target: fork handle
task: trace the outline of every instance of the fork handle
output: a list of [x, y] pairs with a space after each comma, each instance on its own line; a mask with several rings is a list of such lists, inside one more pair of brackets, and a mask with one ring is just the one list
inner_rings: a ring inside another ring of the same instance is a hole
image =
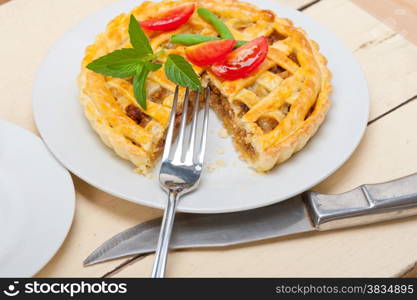
[[175, 217], [175, 214], [179, 197], [178, 193], [170, 192], [168, 194], [168, 203], [166, 208], [164, 214], [160, 231], [155, 260], [152, 273], [152, 278], [162, 278], [164, 277], [171, 236], [173, 226]]

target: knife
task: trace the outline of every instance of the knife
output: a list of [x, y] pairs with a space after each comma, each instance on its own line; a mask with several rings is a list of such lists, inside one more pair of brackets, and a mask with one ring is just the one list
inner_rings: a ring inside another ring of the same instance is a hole
[[[330, 230], [390, 220], [413, 215], [417, 215], [417, 173], [412, 175], [384, 183], [364, 185], [342, 194], [334, 195], [328, 195], [310, 191], [274, 205], [241, 212], [218, 214], [177, 214], [170, 247], [174, 249], [205, 247], [222, 247], [305, 232]], [[155, 251], [161, 222], [161, 217], [138, 225], [119, 233], [103, 244], [87, 257], [84, 262], [84, 266], [132, 255], [150, 253]]]

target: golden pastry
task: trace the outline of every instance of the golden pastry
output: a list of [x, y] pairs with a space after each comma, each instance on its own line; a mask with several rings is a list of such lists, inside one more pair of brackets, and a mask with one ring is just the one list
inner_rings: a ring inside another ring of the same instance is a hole
[[[149, 74], [146, 84], [146, 110], [136, 103], [131, 78], [114, 78], [96, 73], [88, 69], [87, 65], [96, 59], [118, 49], [131, 47], [128, 32], [130, 15], [134, 15], [139, 22], [150, 20], [166, 11], [187, 3], [195, 3], [196, 7], [208, 9], [227, 25], [236, 40], [252, 41], [265, 36], [269, 44], [266, 57], [262, 64], [243, 78], [226, 79], [221, 77], [214, 67], [193, 65], [194, 70], [200, 75], [202, 84], [211, 88], [211, 106], [224, 124], [242, 158], [257, 171], [264, 172], [283, 162], [303, 148], [322, 123], [330, 106], [331, 77], [326, 60], [320, 52], [317, 43], [309, 39], [303, 30], [294, 26], [290, 20], [278, 17], [269, 10], [262, 10], [248, 3], [231, 0], [178, 1], [166, 0], [158, 3], [145, 2], [128, 14], [120, 14], [108, 24], [106, 31], [98, 35], [95, 43], [87, 48], [79, 78], [81, 101], [88, 119], [105, 144], [114, 150], [119, 156], [132, 162], [140, 173], [149, 173], [162, 152], [175, 86], [167, 77], [162, 68]], [[171, 42], [172, 35], [181, 34], [196, 34], [215, 38], [219, 35], [214, 26], [202, 18], [195, 10], [188, 21], [177, 28], [169, 31], [145, 31], [154, 52], [163, 53], [157, 60], [163, 64], [168, 54], [178, 54], [185, 57], [188, 46]], [[180, 89], [179, 100], [183, 98], [184, 89]], [[182, 106], [180, 102], [177, 113], [181, 113]]]

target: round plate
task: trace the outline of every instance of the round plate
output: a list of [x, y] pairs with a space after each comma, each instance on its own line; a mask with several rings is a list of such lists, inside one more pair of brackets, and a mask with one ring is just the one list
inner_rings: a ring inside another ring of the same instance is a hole
[[54, 255], [66, 237], [73, 219], [75, 203], [75, 195], [74, 188], [70, 174], [53, 157], [40, 139], [31, 133], [7, 122], [0, 121], [0, 235], [2, 240], [0, 250], [0, 277], [31, 277], [43, 267]]
[[[290, 18], [296, 25], [305, 29], [312, 39], [316, 40], [329, 61], [329, 67], [334, 77], [333, 81], [334, 91], [332, 95], [333, 104], [323, 125], [305, 148], [289, 160], [266, 175], [255, 174], [246, 164], [240, 161], [229, 139], [221, 139], [217, 133], [222, 127], [215, 115], [211, 113], [206, 165], [218, 161], [218, 165], [227, 164], [211, 172], [204, 172], [202, 181], [198, 190], [184, 197], [178, 207], [178, 211], [200, 213], [230, 212], [250, 209], [267, 205], [284, 200], [308, 189], [326, 178], [345, 162], [357, 146], [364, 132], [368, 120], [369, 98], [366, 80], [358, 64], [349, 50], [326, 28], [299, 12], [276, 3], [251, 0], [255, 5], [275, 11], [279, 16]], [[96, 35], [104, 30], [107, 23], [119, 13], [128, 12], [135, 6], [139, 5], [140, 1], [123, 1], [118, 4], [104, 9], [86, 19], [61, 38], [50, 51], [39, 70], [34, 89], [34, 108], [36, 123], [46, 143], [59, 160], [70, 170], [85, 181], [102, 190], [124, 199], [148, 206], [163, 208], [166, 202], [166, 195], [159, 187], [157, 177], [148, 178], [134, 173], [132, 165], [117, 156], [102, 143], [85, 118], [78, 100], [79, 93], [76, 83], [85, 47], [94, 41]], [[223, 150], [225, 154], [217, 154]]]

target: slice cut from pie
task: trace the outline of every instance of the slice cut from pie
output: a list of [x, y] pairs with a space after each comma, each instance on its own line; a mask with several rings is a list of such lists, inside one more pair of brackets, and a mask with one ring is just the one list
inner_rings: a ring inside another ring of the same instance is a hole
[[[303, 30], [294, 26], [290, 20], [278, 17], [269, 10], [262, 10], [248, 3], [231, 0], [178, 1], [167, 0], [160, 2], [145, 2], [131, 12], [141, 22], [184, 3], [195, 2], [197, 7], [207, 8], [221, 19], [228, 27], [237, 40], [251, 41], [261, 36], [267, 37], [269, 42], [269, 51], [266, 59], [256, 70], [247, 77], [235, 80], [225, 80], [218, 77], [207, 68], [194, 66], [195, 71], [200, 75], [203, 85], [211, 87], [211, 107], [223, 122], [242, 158], [257, 171], [265, 172], [288, 159], [296, 152], [302, 149], [317, 130], [323, 121], [330, 106], [331, 78], [325, 57], [319, 53], [319, 46], [313, 41], [309, 39]], [[119, 156], [130, 161], [136, 166], [139, 173], [147, 174], [152, 170], [162, 151], [175, 88], [175, 84], [168, 80], [163, 69], [150, 73], [146, 84], [147, 109], [143, 110], [137, 103], [133, 93], [132, 80], [108, 77], [93, 72], [85, 68], [90, 62], [115, 50], [130, 47], [128, 32], [130, 14], [121, 14], [109, 23], [105, 32], [97, 36], [95, 43], [87, 48], [79, 78], [81, 94], [80, 98], [87, 118], [104, 143], [114, 150]], [[178, 54], [185, 57], [186, 46], [170, 42], [172, 35], [188, 33], [216, 37], [218, 34], [213, 27], [202, 19], [195, 11], [189, 21], [175, 30], [165, 32], [159, 31], [146, 32], [154, 52], [163, 51], [164, 55], [159, 58], [163, 63], [168, 54]], [[178, 103], [177, 114], [182, 113], [182, 103]], [[179, 99], [183, 99], [184, 90], [180, 89]]]

